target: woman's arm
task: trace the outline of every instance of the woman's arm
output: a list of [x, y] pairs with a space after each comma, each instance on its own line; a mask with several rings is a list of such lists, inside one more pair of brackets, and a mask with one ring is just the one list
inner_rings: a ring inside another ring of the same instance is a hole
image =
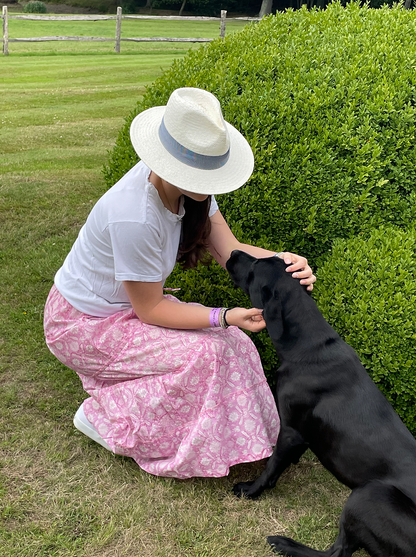
[[[193, 329], [210, 328], [209, 320], [211, 308], [196, 304], [178, 303], [163, 297], [163, 286], [161, 282], [151, 283], [132, 281], [122, 281], [137, 317], [145, 323], [173, 329]], [[234, 325], [252, 332], [259, 332], [266, 326], [260, 309], [233, 308], [228, 310], [226, 318], [229, 325]]]
[[[243, 244], [236, 239], [225, 220], [219, 209], [211, 218], [211, 233], [209, 239], [209, 251], [216, 261], [224, 268], [226, 263], [230, 256], [232, 251], [236, 249], [244, 251], [257, 258], [271, 257], [276, 254], [274, 252], [246, 244]], [[306, 258], [289, 252], [283, 252], [282, 257], [287, 264], [291, 264], [286, 270], [293, 273], [292, 276], [299, 279], [301, 284], [306, 286], [310, 292], [313, 288], [313, 284], [316, 280]]]

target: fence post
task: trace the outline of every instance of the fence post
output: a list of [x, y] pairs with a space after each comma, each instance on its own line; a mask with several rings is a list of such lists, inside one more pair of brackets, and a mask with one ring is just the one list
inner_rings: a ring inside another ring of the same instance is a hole
[[3, 6], [2, 12], [3, 18], [3, 52], [4, 56], [9, 54], [8, 49], [8, 10], [7, 6]]
[[221, 10], [221, 15], [220, 34], [220, 38], [225, 38], [226, 19], [227, 11], [225, 10]]
[[117, 7], [116, 27], [115, 44], [115, 51], [116, 53], [120, 53], [120, 47], [121, 31], [122, 11], [122, 7]]

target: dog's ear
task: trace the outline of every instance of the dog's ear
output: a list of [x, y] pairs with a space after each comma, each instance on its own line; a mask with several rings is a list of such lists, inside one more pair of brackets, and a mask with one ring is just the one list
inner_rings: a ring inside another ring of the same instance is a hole
[[261, 293], [262, 307], [264, 308], [266, 304], [270, 301], [273, 296], [273, 292], [272, 291], [268, 285], [266, 285], [261, 288]]
[[280, 297], [277, 288], [272, 291], [268, 286], [262, 287], [263, 315], [266, 322], [267, 330], [272, 341], [276, 341], [282, 336], [283, 332], [282, 307]]

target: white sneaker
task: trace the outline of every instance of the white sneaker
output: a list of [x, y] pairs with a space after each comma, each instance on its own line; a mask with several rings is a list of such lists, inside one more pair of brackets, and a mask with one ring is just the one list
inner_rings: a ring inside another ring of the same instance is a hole
[[77, 429], [93, 440], [101, 445], [108, 450], [112, 452], [112, 450], [102, 437], [100, 435], [95, 427], [88, 420], [85, 415], [83, 408], [83, 404], [81, 404], [74, 417], [73, 423]]

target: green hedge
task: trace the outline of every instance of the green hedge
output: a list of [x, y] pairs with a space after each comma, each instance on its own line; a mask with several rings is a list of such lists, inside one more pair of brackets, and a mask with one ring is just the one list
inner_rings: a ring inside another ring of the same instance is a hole
[[416, 435], [416, 232], [381, 227], [366, 238], [357, 238], [349, 240], [337, 240], [334, 244], [332, 254], [320, 270], [315, 295], [319, 307], [327, 319], [347, 342], [355, 348], [368, 372], [390, 400], [408, 427]]
[[35, 1], [31, 1], [26, 4], [22, 10], [26, 13], [45, 13], [47, 12], [47, 8], [44, 2], [36, 0]]
[[[148, 90], [145, 96], [127, 118], [104, 172], [109, 187], [138, 161], [129, 139], [129, 125], [135, 115], [148, 107], [165, 104], [174, 88], [185, 86], [201, 87], [214, 93], [222, 104], [225, 118], [243, 133], [253, 148], [256, 164], [254, 173], [248, 184], [236, 192], [218, 197], [219, 206], [231, 228], [240, 240], [276, 250], [288, 250], [307, 256], [316, 270], [328, 254], [333, 240], [367, 234], [385, 223], [404, 228], [416, 221], [416, 12], [398, 6], [376, 10], [351, 2], [345, 8], [335, 2], [324, 11], [290, 11], [263, 19], [260, 23], [248, 25], [243, 31], [190, 52], [183, 60], [175, 62]], [[224, 271], [214, 265], [198, 272], [176, 270], [169, 281], [169, 285], [182, 287], [182, 299], [202, 302], [211, 305], [235, 305], [248, 302], [232, 286]], [[265, 334], [253, 336], [268, 374], [278, 364]]]

